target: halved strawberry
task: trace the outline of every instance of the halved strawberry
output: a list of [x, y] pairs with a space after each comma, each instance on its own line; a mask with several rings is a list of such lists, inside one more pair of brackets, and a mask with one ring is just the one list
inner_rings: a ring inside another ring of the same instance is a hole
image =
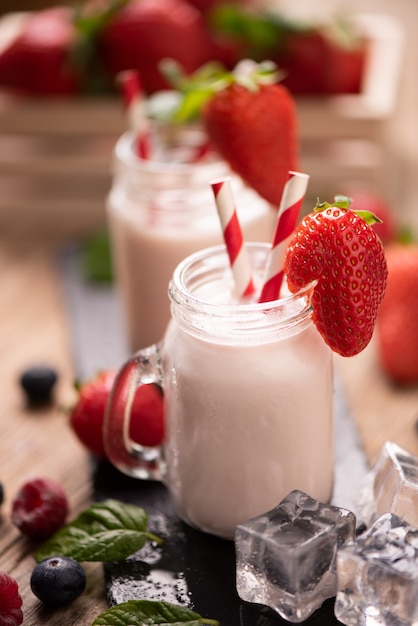
[[361, 351], [368, 345], [374, 330], [378, 309], [383, 298], [386, 286], [388, 271], [382, 243], [369, 224], [378, 219], [370, 213], [357, 213], [349, 209], [349, 200], [339, 200], [332, 204], [318, 204], [315, 210], [304, 218], [294, 233], [287, 249], [284, 268], [290, 291], [296, 292], [313, 281], [317, 281], [312, 297], [313, 320], [326, 343], [336, 352], [344, 356], [353, 356]]

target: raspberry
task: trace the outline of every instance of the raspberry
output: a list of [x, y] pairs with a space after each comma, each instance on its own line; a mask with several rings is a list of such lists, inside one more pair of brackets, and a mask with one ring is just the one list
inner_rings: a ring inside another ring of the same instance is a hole
[[27, 482], [21, 487], [12, 504], [12, 521], [22, 533], [32, 539], [45, 539], [49, 537], [59, 529], [65, 522], [68, 512], [68, 502], [66, 494], [61, 486], [57, 483], [49, 479], [41, 478], [37, 478]]
[[21, 609], [22, 601], [19, 591], [17, 582], [11, 576], [6, 573], [0, 571], [0, 622], [1, 626], [18, 626], [23, 623], [23, 613]]
[[81, 565], [75, 560], [69, 557], [53, 556], [42, 561], [36, 565], [31, 575], [30, 584], [32, 591], [43, 603], [56, 606], [70, 603], [82, 594], [86, 585], [86, 575]]

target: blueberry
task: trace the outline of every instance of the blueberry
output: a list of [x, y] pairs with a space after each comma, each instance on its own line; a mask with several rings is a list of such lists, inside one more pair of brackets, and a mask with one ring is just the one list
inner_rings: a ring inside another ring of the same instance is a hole
[[73, 601], [82, 594], [85, 589], [86, 583], [86, 577], [85, 572], [81, 565], [75, 560], [68, 557], [56, 556], [45, 559], [36, 565], [31, 575], [30, 584], [32, 591], [44, 604], [53, 605], [62, 605], [67, 604]]
[[34, 366], [24, 371], [20, 378], [20, 382], [27, 396], [29, 403], [34, 404], [39, 404], [48, 403], [51, 399], [52, 390], [58, 378], [56, 371], [50, 367], [44, 366]]

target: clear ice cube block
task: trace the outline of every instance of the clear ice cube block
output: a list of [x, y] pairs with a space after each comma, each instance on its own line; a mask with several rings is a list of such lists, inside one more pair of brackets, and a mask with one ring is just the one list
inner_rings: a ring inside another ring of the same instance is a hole
[[237, 526], [235, 536], [237, 593], [243, 601], [266, 605], [273, 609], [282, 617], [291, 622], [301, 622], [311, 615], [328, 598], [335, 596], [337, 588], [336, 571], [336, 552], [345, 542], [354, 538], [356, 521], [354, 514], [347, 510], [319, 502], [303, 492], [296, 490], [289, 493], [276, 508]]
[[359, 520], [369, 526], [384, 513], [392, 513], [404, 519], [411, 524], [418, 527], [418, 457], [411, 454], [393, 442], [386, 442], [380, 451], [379, 455], [373, 467], [366, 477], [362, 486], [357, 509]]
[[348, 626], [416, 626], [418, 622], [418, 529], [391, 513], [387, 513], [379, 518], [369, 529], [357, 538], [356, 542], [349, 542], [338, 552], [337, 559], [338, 588], [334, 610], [338, 620]]

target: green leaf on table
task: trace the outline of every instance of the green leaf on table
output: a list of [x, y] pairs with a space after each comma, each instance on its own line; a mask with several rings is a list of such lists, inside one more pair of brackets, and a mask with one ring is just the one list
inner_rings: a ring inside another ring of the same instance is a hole
[[218, 626], [219, 622], [215, 620], [202, 618], [199, 614], [186, 607], [162, 601], [140, 600], [131, 600], [112, 607], [97, 617], [91, 626], [150, 626], [154, 625], [165, 626], [171, 625], [174, 626], [199, 626], [204, 624], [214, 626]]
[[112, 283], [114, 278], [113, 271], [112, 255], [110, 239], [107, 232], [98, 232], [91, 236], [85, 241], [81, 250], [81, 266], [84, 277], [87, 281], [95, 283]]
[[58, 555], [70, 557], [78, 561], [121, 561], [143, 547], [147, 540], [162, 542], [159, 538], [146, 531], [148, 520], [147, 512], [140, 507], [120, 502], [111, 498], [100, 503], [93, 504], [78, 516], [74, 521], [67, 524], [58, 531], [36, 551], [35, 558], [38, 562], [50, 556]]

